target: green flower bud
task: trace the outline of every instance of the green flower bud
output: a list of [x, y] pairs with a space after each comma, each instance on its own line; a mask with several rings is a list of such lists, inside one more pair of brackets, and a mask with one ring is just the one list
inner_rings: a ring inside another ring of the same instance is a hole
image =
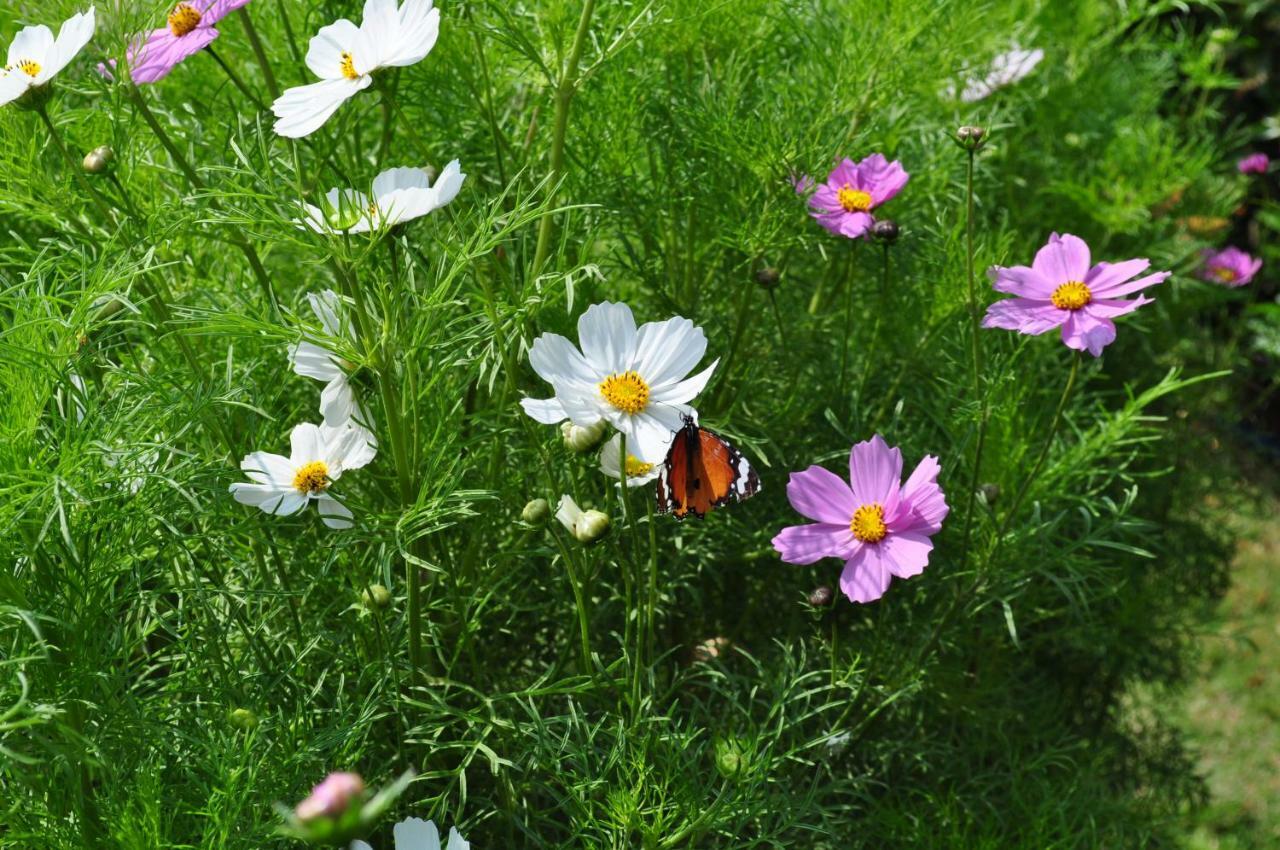
[[114, 152], [110, 145], [101, 145], [89, 152], [84, 158], [82, 165], [85, 172], [91, 174], [100, 174], [109, 170], [114, 163]]
[[587, 453], [598, 447], [606, 433], [608, 426], [603, 419], [588, 427], [579, 426], [568, 421], [562, 422], [561, 427], [562, 436], [565, 446], [575, 453]]
[[586, 510], [574, 527], [574, 536], [582, 543], [592, 543], [604, 536], [610, 529], [611, 521], [608, 515], [598, 510]]
[[361, 599], [365, 608], [370, 610], [386, 608], [392, 601], [392, 594], [386, 587], [380, 584], [375, 584], [367, 587], [362, 593]]
[[243, 730], [250, 730], [258, 726], [259, 720], [255, 713], [246, 708], [241, 707], [231, 710], [228, 714], [228, 721], [234, 726]]
[[541, 524], [549, 517], [551, 512], [549, 502], [543, 498], [535, 498], [527, 503], [522, 511], [521, 517], [524, 522], [532, 525]]
[[717, 738], [715, 745], [715, 762], [717, 771], [726, 779], [734, 779], [743, 775], [750, 766], [750, 756], [744, 743], [736, 737]]
[[955, 136], [955, 140], [960, 147], [967, 151], [978, 151], [985, 143], [986, 130], [983, 127], [966, 125], [957, 129]]

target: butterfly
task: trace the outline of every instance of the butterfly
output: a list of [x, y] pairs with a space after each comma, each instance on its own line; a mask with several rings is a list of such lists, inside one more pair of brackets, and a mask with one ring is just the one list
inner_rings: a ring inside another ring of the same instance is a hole
[[691, 514], [701, 519], [712, 509], [732, 501], [740, 501], [753, 495], [760, 490], [759, 478], [745, 458], [728, 442], [713, 432], [698, 426], [692, 417], [685, 416], [683, 428], [676, 432], [659, 476], [657, 490], [657, 510], [661, 513], [674, 513], [679, 520]]

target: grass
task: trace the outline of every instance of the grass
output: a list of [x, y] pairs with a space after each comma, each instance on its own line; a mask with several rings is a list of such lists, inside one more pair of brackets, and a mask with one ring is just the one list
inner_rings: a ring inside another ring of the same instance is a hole
[[[1220, 486], [1203, 475], [1187, 425], [1223, 405], [1243, 356], [1215, 320], [1249, 298], [1193, 279], [1202, 238], [1185, 217], [1229, 215], [1246, 191], [1229, 154], [1252, 130], [1225, 122], [1220, 96], [1185, 76], [1209, 41], [1161, 2], [840, 2], [470, 3], [444, 6], [441, 41], [423, 63], [383, 75], [304, 144], [278, 139], [260, 102], [306, 80], [305, 39], [359, 4], [334, 0], [257, 0], [248, 6], [262, 54], [237, 13], [215, 45], [241, 84], [197, 54], [156, 87], [104, 81], [91, 68], [161, 19], [162, 3], [105, 7], [93, 45], [59, 77], [47, 110], [72, 162], [33, 113], [0, 107], [0, 561], [0, 847], [287, 847], [273, 803], [293, 804], [330, 770], [357, 770], [375, 787], [417, 772], [391, 813], [458, 825], [476, 847], [815, 847], [1017, 848], [1174, 847], [1204, 790], [1179, 728], [1127, 710], [1135, 687], [1175, 688], [1193, 674], [1197, 634], [1226, 585], [1230, 540], [1204, 500]], [[716, 375], [696, 403], [703, 422], [732, 439], [761, 473], [763, 492], [697, 523], [649, 515], [650, 487], [623, 498], [596, 463], [520, 412], [519, 399], [550, 394], [527, 363], [534, 337], [573, 330], [588, 303], [627, 301], [643, 322], [682, 314], [705, 329]], [[839, 470], [852, 444], [879, 432], [910, 464], [936, 454], [951, 510], [925, 571], [870, 605], [809, 606], [810, 591], [836, 582], [840, 564], [783, 565], [769, 540], [798, 518], [785, 499], [787, 473], [818, 463]], [[1174, 273], [1099, 359], [1076, 360], [1056, 339], [980, 330], [976, 375], [971, 311], [995, 299], [980, 270], [1027, 262], [1055, 229], [1084, 236], [1097, 259], [1145, 256]], [[228, 495], [247, 452], [284, 450], [293, 424], [318, 420], [319, 385], [290, 371], [286, 348], [305, 339], [338, 349], [377, 427], [378, 459], [335, 483], [358, 523], [337, 533], [308, 513], [273, 518]], [[451, 205], [380, 238], [328, 238], [295, 225], [299, 203], [399, 164], [440, 167], [456, 156], [470, 177]], [[912, 181], [886, 208], [904, 233], [893, 247], [835, 239], [810, 220], [790, 178], [879, 150], [905, 163]], [[1016, 40], [1047, 50], [1036, 74], [985, 102], [962, 107], [943, 92]], [[584, 547], [554, 522], [523, 520], [526, 503], [566, 495], [611, 515], [611, 535]], [[364, 321], [354, 339], [331, 338], [312, 318], [306, 295], [328, 288], [345, 293]], [[63, 0], [0, 11], [0, 33], [60, 20], [81, 7]], [[75, 160], [104, 142], [116, 149], [114, 176], [74, 179]], [[989, 130], [970, 181], [955, 129], [974, 123]], [[367, 837], [389, 848], [390, 818]]]

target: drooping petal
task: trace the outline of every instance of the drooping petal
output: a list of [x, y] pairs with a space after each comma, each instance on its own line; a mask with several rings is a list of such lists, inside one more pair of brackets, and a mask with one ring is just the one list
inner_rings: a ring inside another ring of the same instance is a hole
[[933, 545], [928, 535], [913, 531], [890, 534], [878, 544], [884, 564], [893, 576], [904, 579], [919, 575], [926, 568]]
[[892, 576], [882, 558], [879, 546], [863, 544], [847, 561], [839, 579], [840, 590], [853, 602], [865, 604], [879, 599], [888, 588]]
[[674, 317], [664, 321], [647, 323], [640, 328], [636, 338], [633, 357], [625, 367], [638, 371], [650, 385], [651, 389], [675, 384], [685, 378], [701, 360], [706, 351], [707, 343], [704, 331], [687, 318]]
[[1031, 335], [1039, 335], [1058, 327], [1065, 321], [1070, 312], [1062, 310], [1045, 301], [1035, 301], [1023, 298], [1012, 298], [996, 302], [990, 305], [981, 323], [984, 328], [999, 328], [1016, 331]]
[[869, 440], [855, 444], [851, 450], [849, 462], [850, 484], [855, 505], [880, 503], [888, 515], [896, 507], [901, 483], [901, 475], [903, 462], [901, 452], [897, 447], [890, 448], [878, 433]]
[[[854, 212], [839, 215], [833, 231], [848, 238], [860, 238], [868, 232], [874, 223], [874, 217], [868, 212]], [[832, 230], [829, 226], [827, 229]]]
[[784, 527], [772, 540], [772, 544], [784, 562], [794, 564], [812, 564], [825, 557], [835, 557], [845, 560], [852, 556], [857, 544], [848, 523], [843, 524], [819, 523]]
[[848, 526], [858, 505], [848, 484], [838, 476], [823, 467], [814, 465], [803, 471], [791, 472], [787, 487], [787, 496], [793, 508], [802, 515], [817, 522]]
[[289, 347], [288, 354], [296, 374], [325, 382], [332, 381], [344, 375], [333, 352], [312, 343], [304, 341]]
[[1070, 312], [1062, 327], [1062, 340], [1069, 348], [1082, 351], [1086, 350], [1095, 357], [1100, 356], [1104, 347], [1116, 339], [1116, 327], [1110, 320], [1094, 318], [1082, 310]]
[[353, 418], [356, 408], [355, 394], [345, 374], [340, 374], [327, 383], [321, 394], [320, 411], [323, 418], [324, 424], [332, 426], [344, 425]]
[[372, 84], [372, 78], [366, 75], [352, 80], [341, 77], [288, 89], [271, 106], [277, 120], [273, 126], [276, 133], [287, 138], [299, 138], [307, 136], [322, 126], [344, 102]]
[[1088, 246], [1079, 238], [1070, 234], [1055, 234], [1051, 235], [1049, 242], [1038, 251], [1033, 262], [1033, 269], [1055, 286], [1070, 281], [1083, 282], [1090, 269], [1090, 252]]
[[602, 376], [626, 371], [632, 367], [632, 356], [637, 344], [637, 333], [634, 318], [630, 307], [623, 303], [603, 302], [590, 306], [578, 320], [579, 342], [586, 360]]
[[526, 414], [541, 424], [555, 424], [567, 419], [568, 415], [560, 401], [555, 397], [547, 399], [522, 398], [520, 403]]

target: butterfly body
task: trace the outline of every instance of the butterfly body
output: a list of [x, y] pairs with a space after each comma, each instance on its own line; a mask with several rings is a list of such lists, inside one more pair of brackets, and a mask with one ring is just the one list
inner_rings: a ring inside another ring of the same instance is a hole
[[738, 450], [717, 434], [699, 426], [690, 418], [686, 418], [683, 426], [675, 435], [658, 479], [657, 494], [657, 510], [661, 513], [672, 513], [680, 520], [691, 514], [700, 519], [715, 507], [748, 498], [758, 492], [760, 485], [758, 476]]

